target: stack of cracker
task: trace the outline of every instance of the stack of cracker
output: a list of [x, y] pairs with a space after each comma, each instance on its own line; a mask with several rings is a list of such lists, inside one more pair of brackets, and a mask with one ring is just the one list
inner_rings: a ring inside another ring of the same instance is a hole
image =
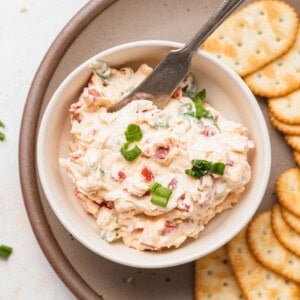
[[298, 14], [292, 6], [282, 1], [274, 0], [263, 0], [252, 2], [229, 17], [206, 41], [203, 45], [203, 49], [211, 53], [230, 66], [241, 76], [255, 95], [267, 98], [271, 123], [284, 134], [287, 142], [293, 148], [296, 161], [300, 167], [300, 28]]
[[276, 188], [279, 204], [275, 204], [271, 210], [260, 213], [253, 218], [248, 226], [244, 229], [226, 245], [205, 257], [195, 261], [195, 300], [210, 299], [264, 299], [300, 300], [300, 182], [300, 169], [291, 167], [279, 176], [276, 183]]
[[[300, 299], [300, 170], [297, 166], [285, 171], [278, 177], [275, 188], [279, 203], [274, 205], [272, 209], [256, 215], [246, 227], [226, 245], [207, 256], [196, 261], [195, 266], [195, 300], [206, 299]], [[300, 27], [297, 13], [293, 7], [283, 1], [269, 0], [252, 2], [232, 15], [211, 35], [203, 45], [203, 49], [213, 54], [231, 67], [242, 77], [254, 94], [267, 99], [271, 123], [285, 135], [285, 139], [294, 151], [294, 158], [300, 168]]]

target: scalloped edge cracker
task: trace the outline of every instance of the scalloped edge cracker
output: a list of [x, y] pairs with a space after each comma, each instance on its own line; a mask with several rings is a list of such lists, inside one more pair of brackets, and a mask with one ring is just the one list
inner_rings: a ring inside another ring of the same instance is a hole
[[283, 1], [269, 0], [257, 1], [251, 3], [237, 11], [224, 21], [204, 43], [202, 49], [214, 55], [232, 68], [242, 77], [254, 72], [282, 55], [290, 49], [294, 42], [296, 36], [298, 25], [298, 19], [297, 14], [294, 8]]
[[234, 299], [244, 299], [241, 291], [237, 283], [232, 270], [229, 264], [227, 254], [225, 247], [221, 247], [212, 253], [200, 259], [196, 260], [195, 265], [195, 300], [206, 299]]
[[281, 210], [279, 205], [278, 204], [273, 206], [272, 210], [271, 219], [272, 227], [273, 231], [277, 238], [283, 246], [295, 254], [299, 256], [300, 256], [300, 235], [289, 226], [285, 221], [282, 216]]
[[[284, 123], [289, 124], [300, 124], [300, 89], [298, 89], [284, 96], [275, 98], [269, 98], [268, 101], [268, 107], [271, 114], [278, 120]], [[299, 76], [300, 78], [300, 48], [299, 50]], [[299, 78], [299, 83], [300, 83], [300, 79]]]
[[[263, 300], [284, 299], [300, 299], [300, 287], [294, 283], [291, 282], [287, 283], [286, 279], [265, 267], [256, 260], [249, 248], [246, 238], [246, 229], [243, 229], [240, 233], [231, 240], [227, 245], [228, 258], [238, 282], [246, 298], [250, 300], [265, 299]], [[226, 299], [221, 297], [218, 299]]]
[[296, 151], [294, 151], [293, 154], [294, 159], [297, 165], [300, 167], [300, 152]]
[[287, 210], [283, 207], [281, 207], [281, 213], [284, 220], [291, 228], [299, 234], [300, 234], [300, 218], [294, 215]]
[[269, 115], [269, 117], [270, 121], [275, 128], [283, 133], [287, 135], [300, 135], [300, 125], [294, 125], [288, 124], [281, 122], [275, 118], [272, 114], [271, 112]]
[[[274, 233], [272, 229], [271, 222], [271, 211], [267, 211], [257, 215], [257, 216], [252, 219], [248, 228], [247, 235], [248, 243], [251, 250], [253, 254], [257, 259], [261, 263], [266, 267], [279, 274], [285, 277], [298, 283], [300, 283], [300, 257], [299, 257], [288, 250], [279, 242]], [[294, 298], [299, 300], [299, 295], [298, 298]]]
[[300, 217], [300, 169], [296, 167], [294, 168], [290, 168], [281, 173], [277, 179], [275, 188], [277, 193], [278, 199], [280, 204], [289, 211], [296, 216]]
[[286, 141], [289, 146], [294, 150], [300, 152], [300, 136], [294, 135], [296, 136], [292, 135], [286, 135], [285, 138]]
[[[300, 87], [300, 26], [298, 26], [296, 41], [294, 43], [287, 53], [281, 56], [274, 61], [264, 67], [253, 73], [244, 78], [245, 81], [254, 94], [264, 97], [279, 97], [287, 94], [295, 90]], [[297, 121], [299, 124], [299, 116], [297, 116]], [[287, 106], [284, 107], [288, 114]]]

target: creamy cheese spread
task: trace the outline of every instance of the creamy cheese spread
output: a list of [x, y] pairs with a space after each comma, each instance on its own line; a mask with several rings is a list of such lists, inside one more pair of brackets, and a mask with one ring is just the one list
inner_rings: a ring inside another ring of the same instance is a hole
[[[178, 247], [189, 237], [196, 238], [208, 222], [218, 213], [231, 207], [239, 198], [251, 176], [251, 171], [247, 158], [247, 151], [255, 146], [247, 136], [247, 129], [240, 124], [227, 120], [217, 111], [202, 100], [196, 101], [191, 75], [189, 75], [175, 93], [167, 106], [161, 111], [149, 100], [139, 100], [133, 101], [119, 111], [112, 113], [107, 112], [107, 108], [121, 99], [143, 80], [152, 70], [148, 65], [142, 65], [135, 73], [131, 68], [113, 69], [103, 62], [97, 61], [91, 65], [93, 73], [77, 102], [71, 105], [70, 109], [73, 139], [70, 143], [70, 153], [68, 158], [60, 158], [60, 163], [67, 171], [75, 186], [75, 194], [86, 211], [94, 217], [99, 228], [101, 238], [109, 242], [120, 240], [127, 246], [142, 250], [159, 250], [163, 248]], [[130, 124], [139, 132], [134, 141], [129, 142], [129, 138], [126, 134]], [[133, 160], [127, 160], [126, 156], [135, 147], [135, 151]]]

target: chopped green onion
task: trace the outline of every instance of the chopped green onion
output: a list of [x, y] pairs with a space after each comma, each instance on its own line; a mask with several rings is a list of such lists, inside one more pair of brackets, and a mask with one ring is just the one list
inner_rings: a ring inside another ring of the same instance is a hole
[[10, 247], [5, 245], [1, 245], [0, 248], [0, 257], [3, 258], [7, 259], [12, 253], [13, 251], [14, 250]]
[[124, 158], [128, 161], [132, 161], [136, 159], [141, 153], [141, 151], [139, 147], [135, 145], [135, 147], [129, 150], [128, 149], [128, 148], [131, 143], [130, 142], [126, 142], [122, 147], [120, 151]]
[[0, 127], [5, 128], [5, 127], [4, 123], [0, 120]]
[[205, 160], [192, 160], [192, 169], [186, 169], [185, 172], [186, 174], [195, 178], [200, 178], [208, 174], [212, 174], [212, 173], [220, 175], [224, 175], [225, 164], [221, 162], [217, 162], [215, 163]]
[[206, 110], [203, 105], [203, 103], [206, 97], [206, 90], [204, 89], [202, 90], [196, 94], [196, 96], [192, 98], [193, 102], [194, 102], [195, 108], [196, 111], [195, 116], [197, 119], [206, 118], [210, 118], [212, 117], [210, 111]]
[[129, 124], [125, 132], [126, 140], [129, 142], [140, 141], [142, 138], [142, 132], [139, 125], [133, 124]]
[[158, 206], [165, 207], [167, 206], [168, 202], [169, 199], [172, 193], [172, 189], [170, 189], [161, 185], [161, 184], [157, 182], [153, 182], [149, 187], [152, 194], [151, 203]]
[[4, 141], [5, 138], [5, 134], [1, 132], [0, 133], [0, 141]]

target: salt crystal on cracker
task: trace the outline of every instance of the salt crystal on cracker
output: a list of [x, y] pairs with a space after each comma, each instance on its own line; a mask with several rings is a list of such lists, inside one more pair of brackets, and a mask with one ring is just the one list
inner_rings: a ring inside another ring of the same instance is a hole
[[288, 225], [299, 234], [300, 234], [300, 218], [294, 215], [287, 210], [285, 208], [281, 207], [281, 213], [283, 218]]
[[[299, 88], [300, 86], [300, 25], [298, 28], [297, 37], [295, 42], [288, 52], [274, 61], [264, 67], [244, 78], [245, 81], [254, 94], [264, 97], [279, 97], [287, 94]], [[300, 123], [299, 112], [298, 110], [297, 118], [296, 122]]]
[[276, 190], [279, 202], [282, 206], [295, 215], [300, 217], [300, 172], [299, 168], [291, 168], [286, 170], [277, 178], [276, 185]]
[[[286, 281], [285, 278], [277, 274], [265, 267], [256, 260], [249, 248], [246, 238], [246, 229], [244, 229], [227, 244], [227, 250], [230, 263], [239, 284], [246, 298], [250, 300], [265, 299], [263, 300], [284, 299], [300, 299], [300, 288], [295, 284], [290, 282], [289, 285]], [[226, 298], [218, 298], [222, 300]]]
[[[252, 253], [257, 259], [260, 262], [266, 267], [279, 274], [285, 277], [298, 283], [300, 283], [300, 257], [299, 257], [288, 250], [279, 242], [274, 233], [272, 229], [271, 222], [271, 211], [266, 211], [254, 217], [250, 224], [248, 228], [247, 235], [248, 243]], [[290, 298], [288, 297], [283, 299], [299, 299], [299, 294], [297, 298]], [[290, 281], [289, 284], [293, 284]]]
[[242, 293], [237, 283], [231, 268], [228, 262], [227, 251], [226, 253], [225, 247], [222, 247], [210, 254], [200, 259], [195, 262], [195, 300], [206, 299], [243, 299]]
[[213, 54], [235, 70], [242, 77], [254, 72], [285, 53], [292, 45], [295, 39], [297, 31], [298, 23], [297, 13], [291, 6], [284, 2], [272, 0], [266, 0], [264, 1], [257, 1], [250, 4], [236, 12], [225, 21], [205, 42], [202, 46], [204, 50]]
[[299, 256], [300, 256], [300, 234], [299, 234], [290, 227], [285, 221], [282, 216], [281, 210], [279, 205], [278, 204], [273, 206], [272, 211], [271, 218], [272, 228], [275, 235], [282, 245], [295, 254]]
[[[268, 106], [269, 110], [272, 114], [274, 116], [280, 121], [289, 124], [300, 124], [300, 89], [298, 89], [294, 91], [281, 97], [271, 98], [268, 99]], [[299, 65], [299, 85], [300, 83], [300, 50], [299, 53], [299, 57], [298, 61]], [[290, 82], [293, 83], [292, 79]]]

